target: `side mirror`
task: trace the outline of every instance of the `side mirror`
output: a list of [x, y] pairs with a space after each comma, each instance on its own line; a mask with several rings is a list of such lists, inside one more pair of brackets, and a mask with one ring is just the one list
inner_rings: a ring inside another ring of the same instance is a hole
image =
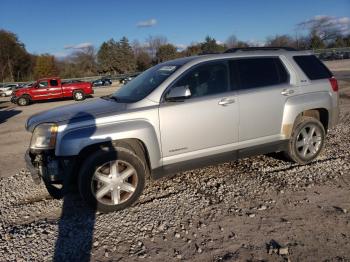
[[178, 86], [170, 89], [170, 90], [165, 97], [165, 100], [168, 101], [180, 101], [191, 97], [191, 92], [188, 86]]

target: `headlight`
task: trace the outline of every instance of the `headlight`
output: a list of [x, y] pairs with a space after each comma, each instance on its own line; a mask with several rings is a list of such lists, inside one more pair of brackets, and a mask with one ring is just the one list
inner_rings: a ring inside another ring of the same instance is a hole
[[39, 124], [35, 129], [32, 135], [30, 146], [31, 149], [54, 149], [55, 147], [58, 128], [57, 124], [49, 123]]

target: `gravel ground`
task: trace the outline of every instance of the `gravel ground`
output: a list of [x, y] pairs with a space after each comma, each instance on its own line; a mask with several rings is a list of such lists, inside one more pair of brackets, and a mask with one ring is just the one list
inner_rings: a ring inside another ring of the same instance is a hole
[[[78, 102], [71, 99], [59, 100], [53, 100], [35, 103], [25, 107], [21, 107], [11, 103], [10, 101], [10, 97], [0, 97], [0, 173], [0, 177], [4, 177], [12, 175], [17, 172], [21, 168], [25, 166], [23, 156], [28, 146], [31, 136], [31, 134], [24, 129], [25, 122], [31, 115], [51, 109], [55, 107], [62, 106], [74, 103], [82, 103], [83, 102]], [[92, 98], [88, 98], [88, 100], [95, 99], [101, 96], [113, 93], [119, 86], [114, 83], [111, 87], [95, 88], [95, 93]], [[15, 158], [17, 164], [13, 164]]]
[[0, 178], [0, 261], [132, 261], [136, 260], [157, 261], [189, 260], [194, 261], [350, 261], [350, 120], [350, 84], [341, 81], [341, 123], [329, 132], [324, 151], [317, 160], [307, 166], [301, 166], [280, 160], [277, 155], [261, 156], [190, 171], [172, 177], [150, 182], [140, 200], [132, 207], [117, 213], [107, 214], [96, 214], [88, 210], [76, 195], [68, 195], [62, 201], [50, 199], [43, 185], [34, 185], [27, 173], [23, 170], [17, 174]]

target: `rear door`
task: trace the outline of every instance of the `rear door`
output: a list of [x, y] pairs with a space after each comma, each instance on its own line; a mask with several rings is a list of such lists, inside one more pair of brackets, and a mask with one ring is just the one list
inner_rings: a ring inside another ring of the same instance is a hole
[[280, 136], [284, 106], [288, 98], [297, 94], [298, 88], [290, 84], [290, 78], [286, 68], [279, 57], [251, 57], [230, 60], [230, 68], [231, 78], [236, 81], [233, 84], [235, 89], [238, 90], [239, 110], [239, 117], [240, 121], [239, 128], [239, 142], [252, 140], [265, 137], [267, 139], [275, 140]]

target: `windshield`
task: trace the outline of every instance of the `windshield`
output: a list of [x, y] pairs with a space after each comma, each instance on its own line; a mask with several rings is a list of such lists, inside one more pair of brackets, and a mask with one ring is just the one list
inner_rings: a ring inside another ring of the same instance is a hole
[[121, 102], [135, 102], [140, 100], [144, 98], [149, 94], [162, 83], [180, 67], [179, 65], [158, 65], [149, 69], [138, 76], [123, 86], [116, 92], [111, 96]]

